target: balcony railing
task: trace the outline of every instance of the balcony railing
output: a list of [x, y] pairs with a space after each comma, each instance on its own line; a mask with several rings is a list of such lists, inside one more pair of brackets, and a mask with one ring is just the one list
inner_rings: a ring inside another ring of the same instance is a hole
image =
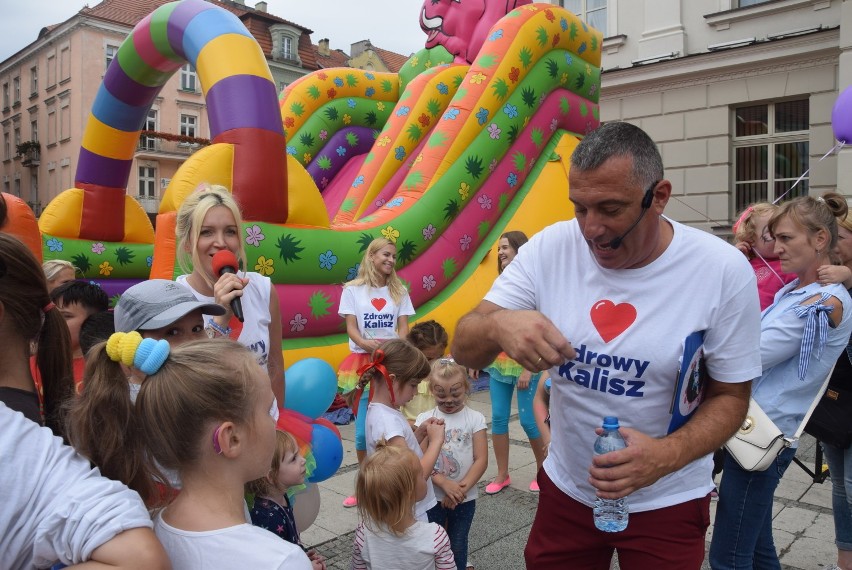
[[17, 145], [17, 156], [22, 157], [22, 166], [34, 168], [40, 166], [40, 143], [37, 141], [27, 141]]
[[136, 195], [135, 197], [137, 201], [141, 204], [146, 213], [152, 214], [156, 214], [159, 209], [160, 199], [156, 197], [152, 197]]
[[203, 147], [209, 145], [210, 141], [206, 139], [176, 135], [154, 131], [142, 131], [137, 147], [137, 153], [143, 153], [168, 154], [188, 156]]

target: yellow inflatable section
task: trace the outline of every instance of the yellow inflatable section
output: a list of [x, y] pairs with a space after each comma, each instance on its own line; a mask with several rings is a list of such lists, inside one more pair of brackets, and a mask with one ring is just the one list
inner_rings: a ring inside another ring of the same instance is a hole
[[[530, 236], [550, 225], [560, 221], [572, 219], [574, 215], [573, 205], [568, 199], [568, 174], [571, 154], [579, 142], [577, 137], [565, 133], [556, 146], [554, 159], [546, 164], [519, 207], [507, 221], [504, 231], [519, 230]], [[478, 266], [466, 268], [471, 274], [461, 287], [436, 307], [417, 312], [414, 321], [434, 320], [445, 326], [452, 337], [455, 324], [460, 317], [475, 307], [488, 291], [497, 276], [496, 245], [498, 240], [494, 240], [489, 252]], [[321, 357], [335, 367], [349, 354], [348, 342], [342, 342], [323, 348]], [[317, 348], [289, 349], [287, 339], [284, 343], [285, 365], [306, 358], [317, 356]]]
[[[203, 183], [231, 187], [234, 151], [233, 145], [220, 143], [209, 146], [197, 152], [182, 165], [180, 170], [181, 176], [175, 176], [164, 194], [159, 210], [161, 214], [177, 211], [188, 195]], [[313, 179], [295, 157], [287, 154], [288, 224], [329, 228], [330, 222], [322, 196]]]
[[[72, 188], [63, 192], [49, 203], [38, 220], [40, 232], [54, 236], [68, 236], [75, 235], [79, 230], [82, 214], [84, 190], [76, 188]], [[136, 200], [129, 195], [125, 195], [125, 225], [124, 242], [150, 244], [154, 242], [154, 231], [148, 216]]]

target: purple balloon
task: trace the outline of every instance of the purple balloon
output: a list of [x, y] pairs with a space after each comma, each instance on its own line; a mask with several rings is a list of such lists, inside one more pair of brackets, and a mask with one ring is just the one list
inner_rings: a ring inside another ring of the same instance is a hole
[[838, 97], [832, 109], [831, 122], [835, 139], [846, 144], [852, 143], [852, 86], [845, 88]]

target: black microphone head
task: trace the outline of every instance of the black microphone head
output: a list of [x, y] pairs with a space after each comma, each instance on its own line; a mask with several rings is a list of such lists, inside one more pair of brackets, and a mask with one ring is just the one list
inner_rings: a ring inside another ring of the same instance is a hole
[[626, 232], [624, 235], [616, 237], [608, 243], [610, 249], [615, 250], [619, 248], [622, 243], [625, 236], [626, 236]]

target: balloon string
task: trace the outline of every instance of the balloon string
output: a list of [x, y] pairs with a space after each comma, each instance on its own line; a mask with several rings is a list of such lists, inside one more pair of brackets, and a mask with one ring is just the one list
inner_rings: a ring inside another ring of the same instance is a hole
[[[810, 169], [809, 167], [805, 172], [803, 172], [787, 191], [782, 194], [775, 199], [771, 204], [776, 204], [794, 189], [802, 180], [808, 176]], [[820, 162], [836, 151], [839, 152], [845, 145], [845, 141], [838, 141], [831, 149], [820, 158], [818, 162]]]
[[762, 255], [756, 250], [752, 247], [752, 252], [761, 260], [772, 273], [780, 282], [782, 286], [786, 284], [785, 283], [781, 276], [776, 272]]
[[725, 223], [710, 218], [706, 212], [703, 212], [690, 205], [683, 200], [678, 197], [679, 196], [672, 195], [671, 198], [679, 202], [680, 204], [704, 217], [706, 221], [717, 226], [723, 226]]
[[[722, 222], [711, 219], [707, 214], [691, 206], [677, 196], [673, 195], [670, 197], [679, 202], [685, 207], [699, 214], [712, 224], [723, 225]], [[800, 176], [786, 192], [774, 200], [772, 203], [775, 204], [786, 196], [790, 192], [809, 174], [810, 168], [809, 168]], [[845, 145], [845, 141], [839, 141], [817, 161], [820, 162], [835, 152], [839, 152]], [[776, 276], [780, 278], [776, 272]]]

